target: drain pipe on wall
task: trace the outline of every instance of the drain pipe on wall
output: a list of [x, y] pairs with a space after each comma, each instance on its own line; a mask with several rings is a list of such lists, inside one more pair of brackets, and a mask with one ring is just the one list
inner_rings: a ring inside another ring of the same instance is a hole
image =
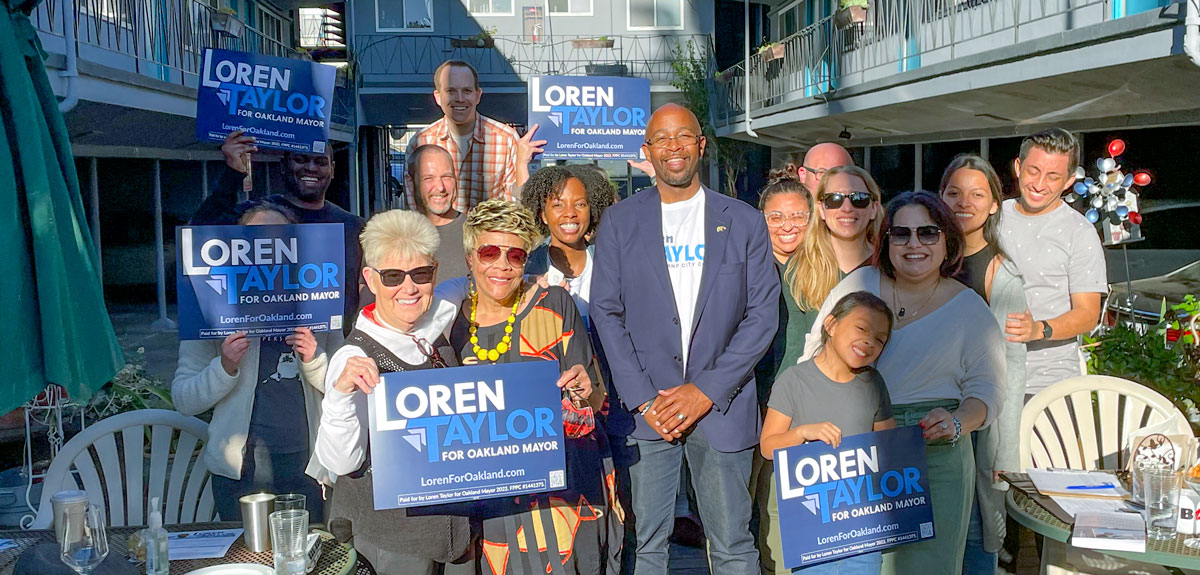
[[60, 0], [63, 15], [66, 69], [60, 72], [60, 76], [66, 79], [66, 93], [64, 98], [59, 104], [60, 113], [66, 113], [72, 110], [78, 103], [77, 79], [78, 75], [77, 66], [77, 44], [74, 0]]
[[1200, 0], [1186, 0], [1185, 27], [1185, 33], [1183, 41], [1183, 48], [1185, 53], [1194, 65], [1200, 66]]
[[[750, 0], [744, 0], [744, 70], [745, 122], [747, 135], [757, 138], [758, 136], [751, 126], [750, 67], [750, 48]], [[1196, 2], [1200, 0], [1189, 0], [1192, 2]]]

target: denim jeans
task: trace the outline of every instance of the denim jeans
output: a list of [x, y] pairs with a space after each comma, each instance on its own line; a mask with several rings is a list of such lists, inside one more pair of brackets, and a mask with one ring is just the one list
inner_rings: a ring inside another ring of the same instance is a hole
[[688, 466], [691, 473], [698, 511], [709, 545], [709, 556], [712, 572], [723, 575], [759, 575], [758, 555], [749, 526], [751, 507], [749, 484], [754, 447], [729, 454], [713, 450], [698, 431], [680, 441], [642, 440], [629, 437], [626, 445], [637, 449], [636, 461], [630, 466], [630, 473], [637, 546], [633, 575], [667, 575], [668, 541], [674, 526], [675, 506], [685, 452]]
[[804, 568], [793, 570], [793, 574], [814, 575], [879, 575], [882, 562], [882, 556], [880, 552], [875, 552]]
[[994, 575], [998, 564], [998, 553], [989, 553], [983, 549], [984, 538], [978, 500], [976, 500], [973, 506], [968, 530], [962, 570], [962, 575]]

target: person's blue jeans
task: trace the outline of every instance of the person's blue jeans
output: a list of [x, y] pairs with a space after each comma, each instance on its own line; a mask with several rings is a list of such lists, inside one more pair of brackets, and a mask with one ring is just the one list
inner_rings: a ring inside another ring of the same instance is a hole
[[715, 451], [698, 431], [678, 442], [628, 438], [627, 445], [637, 449], [636, 461], [630, 466], [630, 474], [637, 546], [633, 575], [667, 575], [668, 543], [674, 526], [675, 506], [685, 452], [692, 479], [699, 514], [709, 545], [709, 556], [712, 572], [724, 575], [759, 575], [758, 553], [749, 526], [751, 507], [749, 484], [752, 462], [753, 448], [731, 453]]
[[880, 552], [875, 552], [804, 568], [793, 570], [793, 574], [814, 575], [879, 575], [882, 562], [882, 556]]
[[981, 516], [977, 498], [973, 505], [968, 530], [963, 565], [962, 575], [995, 575], [998, 563], [998, 553], [989, 553], [983, 549], [984, 537], [981, 522]]

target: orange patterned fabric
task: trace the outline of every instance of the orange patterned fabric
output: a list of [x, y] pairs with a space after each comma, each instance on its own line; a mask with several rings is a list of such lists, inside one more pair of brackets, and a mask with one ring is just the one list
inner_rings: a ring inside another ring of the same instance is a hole
[[[469, 146], [457, 170], [457, 195], [453, 208], [464, 213], [485, 199], [502, 198], [511, 201], [516, 177], [516, 148], [519, 137], [516, 131], [507, 125], [477, 113], [477, 118]], [[406, 154], [410, 154], [418, 145], [435, 144], [447, 150], [455, 159], [461, 156], [456, 140], [450, 135], [447, 117], [443, 117], [411, 139]], [[413, 190], [406, 190], [408, 206], [416, 206]]]

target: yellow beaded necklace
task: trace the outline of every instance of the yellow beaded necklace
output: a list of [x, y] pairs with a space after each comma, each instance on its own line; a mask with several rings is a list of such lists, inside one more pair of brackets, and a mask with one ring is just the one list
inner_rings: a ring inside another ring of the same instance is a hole
[[476, 314], [478, 297], [473, 285], [470, 286], [471, 307], [469, 331], [473, 352], [480, 361], [489, 360], [494, 362], [510, 348], [511, 336], [516, 319], [517, 312], [522, 299], [521, 294], [516, 298], [504, 329], [505, 334], [495, 348], [490, 350], [482, 348], [478, 345]]

